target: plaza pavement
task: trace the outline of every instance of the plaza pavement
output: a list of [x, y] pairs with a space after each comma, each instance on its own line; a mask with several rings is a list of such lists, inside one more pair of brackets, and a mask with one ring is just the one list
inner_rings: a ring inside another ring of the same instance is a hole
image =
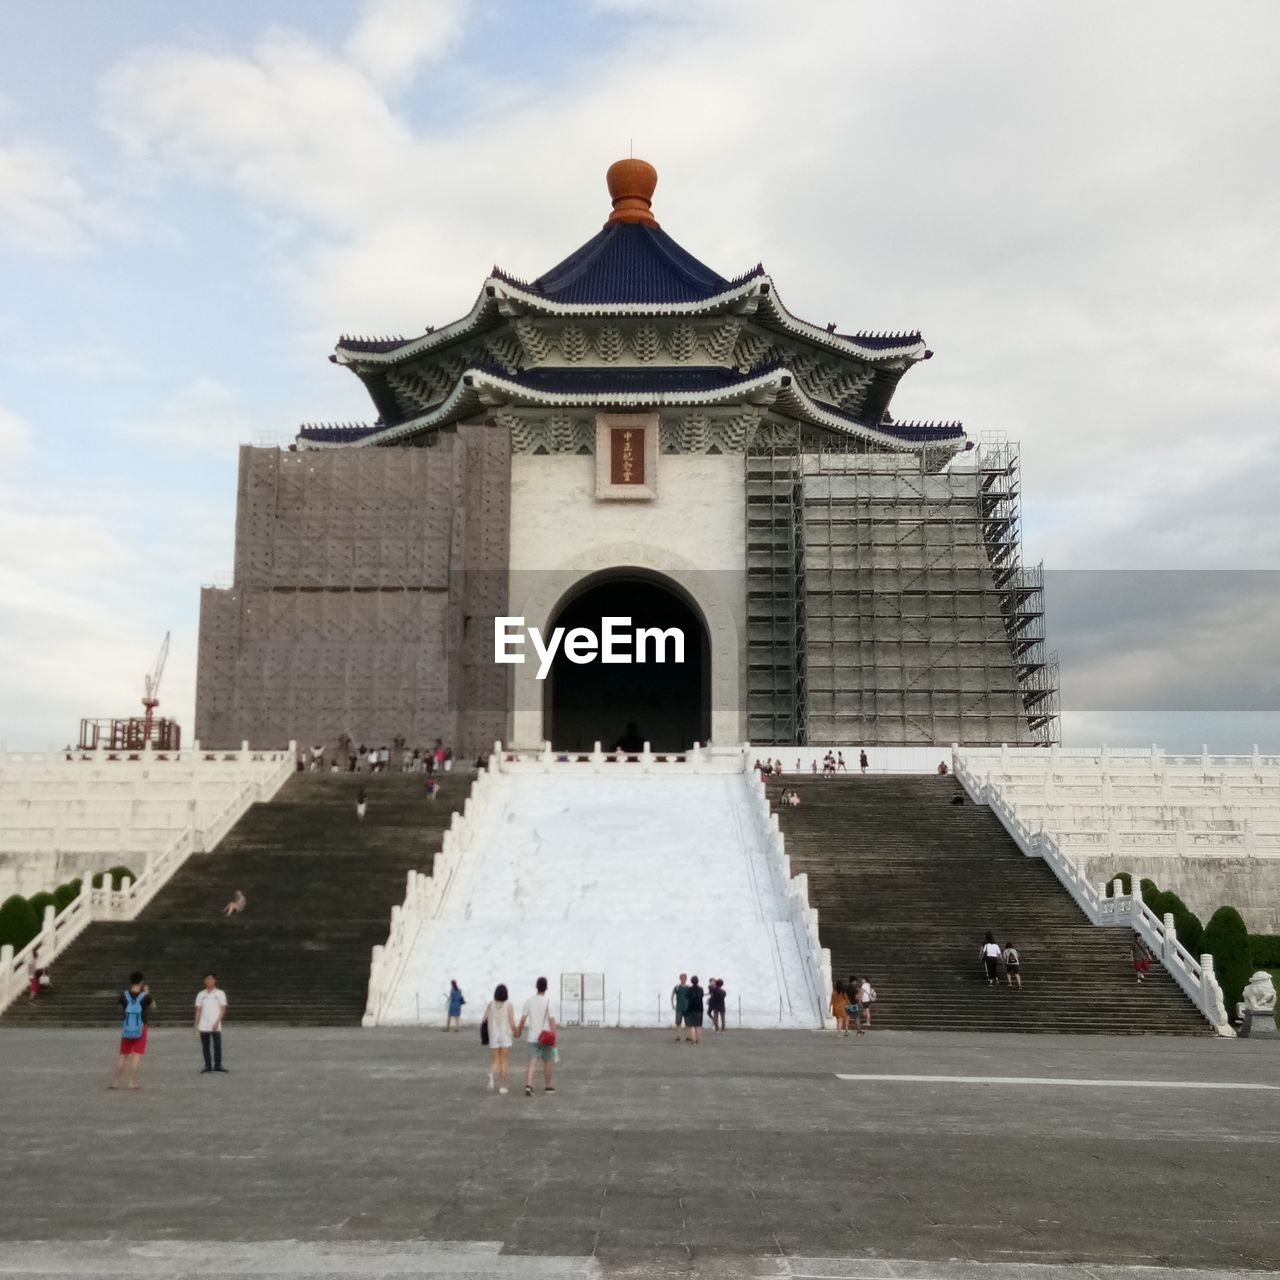
[[237, 1028], [227, 1021], [227, 1076], [202, 1076], [194, 1033], [156, 1029], [137, 1095], [106, 1090], [116, 1044], [112, 1031], [0, 1029], [0, 1276], [808, 1276], [900, 1280], [1119, 1280], [1167, 1267], [1221, 1272], [1276, 1269], [1280, 1263], [1280, 1043], [1212, 1040], [875, 1033], [845, 1040], [817, 1033], [731, 1032], [694, 1049], [659, 1031], [567, 1030], [555, 1095], [489, 1094], [476, 1031]]

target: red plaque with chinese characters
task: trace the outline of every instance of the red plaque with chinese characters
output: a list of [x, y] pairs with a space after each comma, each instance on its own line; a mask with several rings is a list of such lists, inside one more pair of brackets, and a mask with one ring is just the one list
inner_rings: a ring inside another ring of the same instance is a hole
[[610, 428], [610, 483], [614, 485], [645, 485], [645, 433], [642, 427]]

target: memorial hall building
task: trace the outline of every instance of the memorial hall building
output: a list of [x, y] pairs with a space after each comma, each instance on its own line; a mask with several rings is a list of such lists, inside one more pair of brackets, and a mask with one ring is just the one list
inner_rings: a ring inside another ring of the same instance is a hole
[[[651, 202], [658, 176], [649, 163], [629, 158], [607, 171], [612, 210], [601, 230], [556, 265], [529, 279], [494, 268], [462, 318], [407, 338], [341, 338], [329, 359], [360, 377], [372, 403], [367, 425], [303, 426], [289, 447], [240, 449], [233, 584], [202, 591], [195, 736], [206, 746], [358, 743], [426, 745], [439, 738], [470, 755], [501, 742], [578, 751], [640, 739], [665, 752], [699, 743], [868, 747], [943, 744], [1046, 744], [1057, 739], [1056, 663], [1046, 649], [1042, 573], [1020, 562], [1020, 472], [1016, 445], [973, 442], [959, 423], [915, 423], [899, 410], [899, 382], [931, 354], [920, 333], [845, 332], [792, 315], [763, 265], [726, 277], [690, 254], [659, 225]], [[496, 629], [598, 633], [609, 618], [684, 636], [683, 661], [571, 661], [561, 646], [542, 680], [532, 639], [523, 631], [523, 662], [497, 662]]]

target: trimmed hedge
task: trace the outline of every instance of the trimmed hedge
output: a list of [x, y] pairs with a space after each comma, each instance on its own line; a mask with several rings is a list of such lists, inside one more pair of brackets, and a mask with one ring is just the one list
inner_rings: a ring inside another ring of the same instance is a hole
[[1250, 943], [1252, 958], [1255, 967], [1268, 968], [1280, 968], [1280, 935], [1251, 934]]
[[1130, 872], [1117, 872], [1107, 879], [1106, 886], [1106, 893], [1109, 897], [1114, 896], [1114, 881], [1118, 878], [1122, 883], [1122, 893], [1129, 896], [1132, 892], [1132, 877]]
[[137, 877], [127, 866], [119, 865], [105, 871], [94, 874], [91, 881], [93, 887], [119, 889], [124, 878], [128, 878], [132, 881], [136, 881]]
[[1200, 949], [1213, 956], [1216, 978], [1222, 989], [1228, 1013], [1232, 1015], [1253, 970], [1253, 963], [1248, 932], [1243, 920], [1236, 908], [1223, 906], [1215, 912], [1204, 931]]
[[44, 914], [46, 906], [54, 906], [56, 915], [56, 904], [54, 894], [49, 892], [40, 892], [29, 897], [27, 901], [31, 908], [35, 913], [37, 920], [43, 923]]
[[12, 945], [15, 952], [20, 951], [40, 932], [40, 920], [27, 899], [19, 895], [13, 895], [0, 904], [0, 945]]
[[54, 903], [58, 914], [65, 910], [79, 895], [82, 886], [80, 880], [76, 879], [59, 886], [53, 892]]

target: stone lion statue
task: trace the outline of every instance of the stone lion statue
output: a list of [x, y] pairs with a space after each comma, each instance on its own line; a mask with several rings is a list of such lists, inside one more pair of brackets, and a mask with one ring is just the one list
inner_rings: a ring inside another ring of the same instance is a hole
[[1250, 981], [1243, 989], [1243, 1004], [1245, 1009], [1253, 1013], [1266, 1014], [1275, 1014], [1277, 999], [1277, 994], [1270, 974], [1263, 969], [1252, 974]]

